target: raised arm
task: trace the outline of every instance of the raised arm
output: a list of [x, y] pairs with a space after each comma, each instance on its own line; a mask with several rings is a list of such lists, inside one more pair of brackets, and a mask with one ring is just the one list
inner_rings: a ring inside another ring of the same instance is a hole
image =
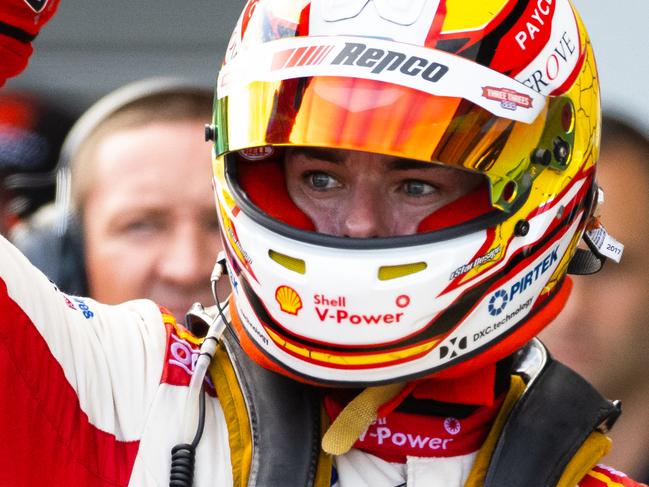
[[[91, 471], [120, 485], [120, 475], [126, 475], [132, 467], [145, 421], [159, 387], [165, 350], [166, 334], [160, 311], [151, 301], [139, 300], [115, 306], [103, 305], [92, 300], [64, 294], [6, 240], [0, 237], [0, 435], [0, 471], [12, 478], [27, 472], [35, 477], [25, 485], [39, 485], [44, 478], [38, 472], [49, 471], [56, 479], [70, 476], [70, 485], [89, 485], [80, 480]], [[99, 454], [115, 466], [94, 465]], [[40, 458], [41, 467], [33, 469], [34, 458]]]

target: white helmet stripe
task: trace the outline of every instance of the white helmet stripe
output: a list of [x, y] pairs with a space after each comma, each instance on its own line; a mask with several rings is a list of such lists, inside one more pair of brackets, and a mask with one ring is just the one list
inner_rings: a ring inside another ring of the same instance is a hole
[[302, 77], [325, 76], [335, 76], [371, 79], [408, 87], [434, 95], [452, 97], [465, 98], [500, 117], [527, 123], [533, 122], [545, 106], [545, 96], [499, 72], [447, 52], [421, 47], [411, 46], [380, 39], [345, 36], [331, 37], [305, 37], [287, 38], [262, 44], [240, 53], [220, 71], [217, 87], [218, 98], [222, 98], [254, 81], [277, 81]]

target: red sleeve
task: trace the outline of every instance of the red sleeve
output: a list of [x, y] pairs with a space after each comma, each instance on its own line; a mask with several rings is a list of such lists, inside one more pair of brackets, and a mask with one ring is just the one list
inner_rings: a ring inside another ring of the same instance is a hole
[[4, 85], [5, 81], [9, 78], [17, 75], [24, 70], [33, 51], [32, 42], [38, 34], [42, 26], [52, 18], [59, 4], [59, 0], [1, 0], [0, 8], [0, 86]]
[[578, 487], [647, 487], [646, 484], [640, 483], [633, 480], [623, 473], [604, 465], [597, 465], [586, 475], [578, 485]]

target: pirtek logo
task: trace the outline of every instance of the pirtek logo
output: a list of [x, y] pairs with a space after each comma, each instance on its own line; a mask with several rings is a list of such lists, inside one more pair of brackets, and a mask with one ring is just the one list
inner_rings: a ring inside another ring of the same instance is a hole
[[511, 285], [509, 289], [502, 288], [494, 292], [489, 301], [488, 308], [490, 315], [497, 316], [504, 310], [508, 303], [512, 301], [517, 294], [520, 295], [530, 286], [535, 282], [551, 268], [552, 264], [558, 260], [558, 251], [559, 247], [557, 246], [548, 253], [543, 260], [538, 263], [535, 267]]
[[[413, 77], [419, 76], [425, 80], [434, 83], [439, 81], [449, 70], [448, 66], [422, 57], [410, 56], [401, 52], [370, 47], [365, 44], [346, 42], [344, 46], [331, 62], [330, 65], [340, 65], [355, 66], [369, 69], [371, 74], [379, 74], [386, 70], [391, 71], [399, 70], [402, 74]], [[321, 64], [335, 46], [329, 45], [294, 48], [277, 53], [274, 57], [271, 70], [275, 70], [301, 66]]]

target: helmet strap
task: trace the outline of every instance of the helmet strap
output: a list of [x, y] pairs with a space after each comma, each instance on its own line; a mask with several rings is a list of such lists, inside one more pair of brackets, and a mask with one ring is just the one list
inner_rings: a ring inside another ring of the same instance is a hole
[[379, 408], [401, 394], [407, 387], [407, 383], [397, 383], [385, 385], [368, 387], [351, 400], [336, 418], [325, 433], [322, 439], [322, 448], [325, 452], [335, 455], [342, 455], [349, 451], [364, 431], [377, 419]]

